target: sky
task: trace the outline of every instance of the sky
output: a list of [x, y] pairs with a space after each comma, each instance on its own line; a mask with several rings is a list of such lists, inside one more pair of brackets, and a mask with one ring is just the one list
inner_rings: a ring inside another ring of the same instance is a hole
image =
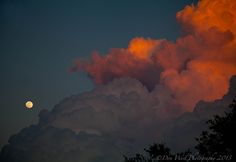
[[[21, 129], [38, 121], [38, 113], [43, 109], [50, 109], [65, 97], [91, 90], [94, 86], [92, 81], [85, 72], [77, 73], [72, 73], [68, 71], [74, 64], [76, 58], [90, 58], [92, 51], [99, 51], [102, 55], [108, 52], [110, 48], [126, 48], [129, 41], [133, 38], [139, 36], [147, 38], [166, 38], [170, 40], [175, 40], [181, 33], [179, 24], [176, 21], [176, 12], [184, 8], [187, 4], [191, 4], [194, 0], [183, 0], [179, 1], [165, 0], [152, 0], [146, 1], [142, 0], [134, 1], [129, 0], [111, 1], [73, 0], [65, 1], [61, 0], [57, 1], [53, 0], [49, 1], [44, 0], [40, 1], [34, 0], [1, 0], [0, 5], [0, 71], [1, 75], [0, 84], [1, 89], [0, 112], [0, 128], [1, 132], [0, 143], [1, 148], [6, 143], [10, 135], [17, 133]], [[34, 108], [30, 110], [25, 109], [24, 105], [27, 100], [32, 100], [34, 103]]]
[[[154, 142], [167, 144], [173, 152], [180, 152], [190, 150], [195, 153], [196, 139], [207, 128], [206, 121], [210, 119], [215, 115], [222, 115], [229, 110], [229, 105], [236, 96], [235, 88], [236, 76], [236, 1], [227, 0], [175, 1], [171, 0], [129, 1], [28, 1], [1, 1], [1, 27], [0, 48], [1, 74], [0, 137], [0, 145], [3, 146], [0, 153], [0, 161], [9, 162], [39, 162], [43, 161], [48, 162], [58, 161], [65, 162], [99, 162], [122, 161], [122, 155], [131, 155], [142, 151], [144, 147]], [[33, 101], [34, 105], [32, 109], [26, 109], [24, 104], [29, 100]]]

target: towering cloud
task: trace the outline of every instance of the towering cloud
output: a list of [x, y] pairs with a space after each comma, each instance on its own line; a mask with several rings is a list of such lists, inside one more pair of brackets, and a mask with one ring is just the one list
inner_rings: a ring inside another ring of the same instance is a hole
[[2, 149], [0, 156], [0, 161], [9, 162], [51, 162], [55, 161], [68, 162], [80, 161], [85, 162], [99, 162], [122, 161], [122, 154], [137, 152], [146, 145], [155, 141], [160, 142], [165, 142], [175, 151], [181, 151], [194, 146], [194, 140], [206, 126], [205, 122], [215, 114], [222, 114], [236, 95], [235, 89], [236, 81], [234, 76], [229, 85], [230, 78], [236, 74], [236, 1], [226, 0], [201, 0], [197, 6], [187, 6], [181, 11], [177, 13], [177, 19], [183, 27], [183, 35], [174, 42], [163, 39], [159, 40], [138, 37], [131, 40], [127, 48], [111, 49], [107, 55], [93, 54], [91, 60], [84, 61], [79, 60], [72, 70], [77, 71], [86, 71], [97, 85], [92, 91], [66, 98], [58, 104], [51, 111], [43, 110], [39, 115], [39, 123], [24, 129], [9, 139], [9, 144]]
[[227, 93], [229, 86], [229, 79], [236, 74], [236, 41], [235, 37], [236, 31], [236, 2], [229, 0], [222, 1], [218, 0], [213, 1], [209, 0], [202, 0], [196, 5], [186, 6], [184, 9], [176, 14], [177, 19], [180, 23], [183, 29], [183, 35], [174, 42], [163, 39], [159, 40], [142, 38], [140, 37], [132, 39], [129, 44], [128, 48], [118, 49], [111, 49], [107, 55], [101, 56], [97, 53], [92, 56], [91, 60], [85, 62], [79, 61], [73, 69], [76, 71], [86, 71], [96, 84], [105, 84], [114, 79], [114, 78], [131, 77], [141, 81], [150, 91], [158, 84], [166, 85], [173, 95], [184, 108], [187, 111], [192, 111], [195, 104], [200, 100], [211, 101], [222, 98], [223, 95]]

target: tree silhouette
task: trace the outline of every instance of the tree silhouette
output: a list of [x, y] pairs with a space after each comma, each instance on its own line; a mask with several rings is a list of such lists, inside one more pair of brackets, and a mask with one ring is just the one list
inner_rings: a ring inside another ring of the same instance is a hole
[[150, 158], [157, 158], [158, 156], [162, 156], [166, 155], [169, 156], [171, 155], [170, 150], [167, 146], [164, 145], [166, 144], [158, 144], [154, 143], [153, 145], [150, 145], [148, 149], [144, 149], [149, 155]]
[[124, 155], [125, 161], [126, 162], [151, 162], [158, 159], [158, 161], [162, 162], [163, 161], [171, 161], [169, 160], [173, 159], [173, 155], [171, 153], [169, 148], [164, 144], [159, 144], [155, 143], [151, 145], [150, 144], [149, 148], [145, 148], [144, 150], [146, 154], [146, 156], [145, 156], [141, 154], [136, 154], [135, 157], [131, 157], [129, 158], [125, 156]]
[[234, 154], [235, 147], [235, 143], [234, 143], [236, 135], [235, 133], [236, 127], [236, 100], [233, 100], [233, 103], [229, 106], [232, 110], [230, 112], [226, 112], [224, 116], [220, 116], [216, 115], [213, 120], [206, 121], [209, 125], [209, 130], [205, 131], [203, 131], [199, 138], [195, 139], [199, 142], [195, 148], [199, 151], [200, 154], [205, 156], [209, 156], [213, 155], [220, 156], [224, 155], [229, 157]]

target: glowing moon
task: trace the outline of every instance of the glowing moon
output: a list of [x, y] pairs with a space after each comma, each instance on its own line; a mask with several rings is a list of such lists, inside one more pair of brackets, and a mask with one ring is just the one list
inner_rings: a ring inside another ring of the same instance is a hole
[[25, 103], [25, 107], [29, 109], [31, 109], [33, 106], [33, 102], [32, 101], [28, 101]]

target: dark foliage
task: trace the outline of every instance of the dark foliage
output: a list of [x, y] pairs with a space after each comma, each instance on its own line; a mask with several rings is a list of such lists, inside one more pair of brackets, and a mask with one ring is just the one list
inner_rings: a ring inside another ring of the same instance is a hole
[[234, 100], [232, 104], [229, 106], [231, 110], [231, 111], [227, 113], [226, 111], [225, 116], [222, 117], [217, 115], [211, 120], [207, 121], [207, 122], [209, 126], [209, 130], [205, 131], [204, 130], [201, 135], [198, 139], [197, 137], [198, 144], [195, 148], [198, 150], [201, 155], [207, 156], [214, 155], [219, 156], [223, 155], [227, 156], [234, 155], [235, 145], [234, 140], [235, 142], [236, 132], [235, 134], [236, 126], [236, 100]]
[[128, 158], [129, 157], [124, 156], [125, 160], [125, 162], [151, 162], [155, 159], [159, 159], [158, 161], [162, 162], [163, 161], [167, 161], [171, 159], [173, 159], [173, 155], [171, 153], [169, 148], [164, 144], [158, 144], [154, 143], [154, 144], [149, 146], [149, 148], [146, 148], [144, 149], [145, 151], [146, 156], [145, 156], [141, 154], [137, 154], [135, 155], [137, 156]]

